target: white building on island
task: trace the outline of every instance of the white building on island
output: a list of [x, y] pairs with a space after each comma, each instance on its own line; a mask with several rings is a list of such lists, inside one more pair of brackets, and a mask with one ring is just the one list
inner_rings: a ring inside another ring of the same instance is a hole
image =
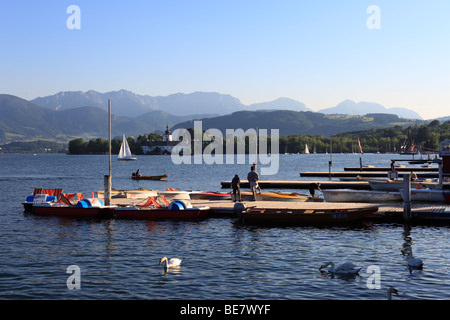
[[179, 141], [172, 141], [172, 136], [167, 124], [165, 134], [164, 132], [162, 141], [154, 141], [151, 147], [146, 145], [142, 146], [142, 150], [144, 154], [163, 154], [170, 155], [172, 152], [175, 146], [179, 145]]

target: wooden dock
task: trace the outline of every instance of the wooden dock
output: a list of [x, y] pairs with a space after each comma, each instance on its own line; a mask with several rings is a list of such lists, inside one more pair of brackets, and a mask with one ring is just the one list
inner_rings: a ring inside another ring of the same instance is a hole
[[[379, 203], [342, 203], [320, 202], [292, 202], [270, 201], [242, 201], [247, 207], [251, 207], [269, 209], [277, 209], [300, 210], [308, 209], [313, 210], [336, 209], [364, 208], [371, 207], [379, 207], [378, 212], [380, 215], [380, 221], [393, 222], [403, 221], [403, 202]], [[212, 217], [237, 217], [233, 207], [236, 203], [231, 200], [189, 200], [193, 206], [210, 206], [212, 213]], [[413, 215], [419, 213], [448, 215], [450, 212], [450, 205], [437, 203], [413, 203], [411, 205], [411, 211]], [[117, 198], [112, 200], [112, 204], [123, 205], [139, 204], [144, 203], [146, 199], [135, 199]], [[450, 223], [448, 219], [446, 223]]]
[[[370, 190], [370, 184], [366, 181], [338, 181], [326, 180], [322, 181], [318, 180], [259, 180], [258, 182], [259, 186], [263, 189], [303, 189], [307, 190], [310, 184], [319, 182], [321, 185], [321, 189], [343, 189], [348, 188], [360, 190]], [[222, 181], [221, 184], [222, 188], [227, 189], [231, 189], [231, 181]], [[250, 188], [249, 184], [247, 180], [241, 180], [241, 188]]]
[[[366, 178], [371, 177], [380, 177], [387, 178], [388, 176], [387, 171], [345, 171], [343, 172], [331, 172], [331, 177], [357, 177], [357, 176]], [[330, 172], [301, 172], [300, 175], [302, 177], [330, 177]], [[418, 178], [439, 178], [439, 173], [434, 171], [426, 172], [415, 172]], [[409, 174], [406, 172], [399, 172], [399, 176], [405, 174]]]
[[[436, 167], [395, 167], [395, 171], [399, 172], [401, 175], [401, 173], [414, 171], [415, 172], [438, 172], [440, 168]], [[361, 171], [365, 172], [370, 171], [384, 171], [387, 175], [387, 171], [391, 171], [391, 167], [361, 167], [363, 168], [357, 167], [346, 167], [345, 166], [344, 171], [357, 171], [361, 172]]]

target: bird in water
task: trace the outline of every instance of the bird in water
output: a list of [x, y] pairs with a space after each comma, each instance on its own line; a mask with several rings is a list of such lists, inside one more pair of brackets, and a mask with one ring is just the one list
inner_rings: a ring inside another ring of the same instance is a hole
[[401, 251], [408, 256], [406, 258], [407, 260], [407, 266], [411, 269], [423, 269], [423, 262], [421, 259], [413, 257], [411, 248], [404, 250]]
[[357, 268], [353, 263], [349, 262], [343, 263], [345, 264], [340, 265], [335, 268], [335, 264], [332, 262], [327, 262], [318, 269], [322, 272], [322, 269], [327, 268], [328, 266], [332, 267], [328, 269], [328, 272], [335, 274], [342, 275], [357, 275], [361, 269], [361, 267]]
[[421, 259], [417, 258], [411, 258], [408, 262], [407, 264], [409, 268], [414, 269], [423, 269], [423, 263]]
[[388, 300], [392, 300], [392, 295], [393, 293], [398, 296], [399, 296], [398, 292], [395, 288], [391, 287], [388, 290], [387, 294], [387, 298]]
[[161, 257], [159, 264], [164, 264], [164, 269], [166, 270], [170, 268], [178, 267], [181, 265], [182, 259], [175, 258], [171, 258], [170, 261], [167, 257], [163, 257], [162, 259]]

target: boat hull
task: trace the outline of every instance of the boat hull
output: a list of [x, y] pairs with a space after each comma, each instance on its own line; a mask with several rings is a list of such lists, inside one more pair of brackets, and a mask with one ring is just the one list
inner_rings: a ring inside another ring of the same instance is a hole
[[194, 200], [231, 200], [232, 195], [228, 193], [208, 192], [191, 192], [190, 194], [190, 198]]
[[[411, 189], [411, 201], [424, 202], [433, 202], [446, 203], [444, 202], [450, 203], [450, 191], [437, 190], [427, 189]], [[401, 193], [402, 197], [404, 197], [404, 193], [402, 191]]]
[[165, 175], [151, 176], [131, 176], [131, 179], [136, 180], [164, 180], [170, 175], [166, 174]]
[[171, 210], [167, 208], [149, 208], [127, 207], [117, 208], [114, 213], [116, 219], [144, 220], [155, 220], [153, 221], [162, 220], [200, 220], [205, 219], [207, 215], [210, 211], [210, 207], [192, 208], [188, 208], [184, 210]]
[[[384, 191], [399, 191], [399, 190], [404, 188], [404, 182], [401, 180], [388, 180], [384, 181], [369, 181], [369, 186], [370, 184], [371, 189], [375, 190]], [[424, 181], [422, 182], [416, 181], [412, 181], [411, 183], [411, 187], [414, 188], [420, 186], [424, 186], [430, 188], [436, 189], [440, 189], [443, 187], [436, 182], [428, 182]]]
[[190, 193], [186, 191], [159, 191], [157, 195], [163, 195], [168, 201], [177, 200], [191, 200], [190, 195]]
[[44, 216], [55, 216], [77, 218], [113, 218], [114, 214], [114, 207], [95, 207], [83, 208], [71, 207], [64, 205], [47, 205], [49, 206], [41, 205], [33, 205], [33, 213], [37, 215]]
[[322, 190], [325, 202], [354, 202], [375, 203], [397, 201], [402, 201], [402, 195], [398, 192], [367, 190], [336, 189], [336, 190]]
[[318, 210], [308, 209], [294, 210], [262, 209], [251, 209], [237, 216], [239, 216], [244, 224], [255, 225], [291, 225], [314, 224], [323, 224], [330, 225], [357, 222], [370, 217], [378, 211], [378, 207], [369, 207], [365, 208], [348, 209], [328, 210]]
[[[158, 192], [159, 191], [151, 190], [145, 190], [137, 189], [135, 190], [112, 190], [111, 193], [111, 198], [119, 198], [140, 199], [145, 199], [151, 196], [157, 196]], [[104, 198], [104, 192], [102, 189], [101, 191], [97, 191], [97, 194], [99, 198]]]
[[[324, 199], [317, 197], [313, 197], [306, 195], [295, 193], [264, 192], [260, 194], [256, 193], [256, 201], [272, 201], [295, 202], [322, 202]], [[253, 196], [252, 192], [241, 192], [241, 197], [242, 201], [253, 201]], [[231, 194], [232, 201], [239, 200], [237, 194], [235, 199], [234, 194]]]

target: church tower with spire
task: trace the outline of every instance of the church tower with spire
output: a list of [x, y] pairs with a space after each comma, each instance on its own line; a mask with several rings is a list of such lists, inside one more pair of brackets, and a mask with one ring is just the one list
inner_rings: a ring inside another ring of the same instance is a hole
[[170, 131], [169, 132], [168, 124], [166, 127], [166, 130], [163, 136], [163, 142], [168, 142], [172, 141], [172, 135]]

